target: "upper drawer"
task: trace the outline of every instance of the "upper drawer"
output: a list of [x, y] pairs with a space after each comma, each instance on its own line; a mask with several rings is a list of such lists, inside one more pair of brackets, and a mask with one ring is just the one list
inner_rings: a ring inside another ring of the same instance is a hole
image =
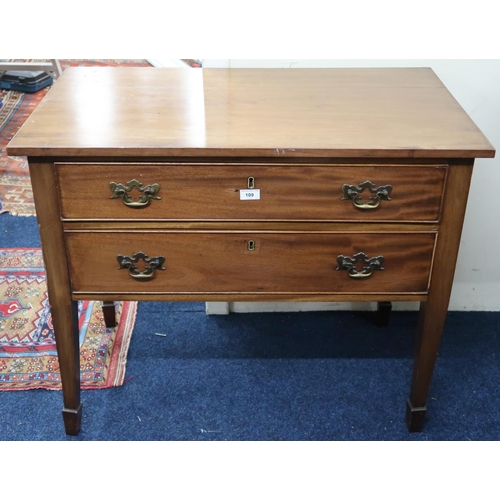
[[[72, 219], [246, 220], [310, 220], [333, 221], [409, 221], [434, 222], [438, 220], [446, 171], [446, 165], [409, 166], [395, 165], [368, 166], [224, 164], [124, 163], [84, 164], [78, 163], [56, 163], [60, 190], [63, 218]], [[247, 190], [249, 186], [254, 188], [247, 197], [242, 196], [241, 190]]]

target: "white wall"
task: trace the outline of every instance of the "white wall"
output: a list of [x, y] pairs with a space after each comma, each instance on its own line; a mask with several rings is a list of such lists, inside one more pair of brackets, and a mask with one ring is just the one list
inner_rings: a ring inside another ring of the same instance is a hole
[[[280, 68], [321, 67], [431, 67], [453, 95], [497, 150], [496, 158], [476, 160], [450, 304], [450, 310], [500, 311], [500, 150], [500, 73], [500, 60], [475, 59], [427, 60], [382, 60], [270, 59], [248, 60], [234, 59], [220, 60], [203, 60], [203, 67], [224, 67], [239, 68], [276, 67]], [[229, 303], [229, 310], [237, 312], [326, 309], [367, 308], [366, 304], [318, 304], [271, 304]], [[400, 303], [393, 306], [400, 309], [414, 308], [416, 304]], [[216, 312], [214, 304], [207, 303], [207, 312]]]

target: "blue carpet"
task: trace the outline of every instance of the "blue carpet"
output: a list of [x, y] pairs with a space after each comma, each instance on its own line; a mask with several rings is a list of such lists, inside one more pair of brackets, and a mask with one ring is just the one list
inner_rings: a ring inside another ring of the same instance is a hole
[[[500, 440], [500, 362], [500, 313], [453, 312], [449, 314], [430, 392], [426, 425], [422, 433], [409, 434], [404, 423], [405, 403], [409, 392], [417, 312], [394, 312], [389, 327], [374, 327], [372, 314], [364, 312], [335, 312], [240, 314], [225, 316], [206, 316], [203, 303], [140, 303], [128, 358], [126, 382], [122, 387], [104, 390], [82, 391], [83, 411], [82, 431], [77, 438], [64, 435], [61, 414], [62, 396], [60, 392], [39, 390], [0, 393], [0, 427], [3, 440], [114, 440], [163, 441], [340, 440], [390, 441], [451, 440]], [[0, 218], [1, 247], [38, 247], [36, 218], [14, 217], [4, 214]]]

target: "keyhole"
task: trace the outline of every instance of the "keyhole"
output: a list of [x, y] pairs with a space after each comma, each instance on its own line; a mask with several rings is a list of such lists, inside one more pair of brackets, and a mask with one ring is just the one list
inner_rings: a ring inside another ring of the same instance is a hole
[[255, 182], [254, 177], [249, 177], [247, 183], [248, 189], [254, 189], [255, 185]]
[[249, 240], [248, 243], [248, 250], [251, 251], [255, 250], [255, 242], [253, 240]]

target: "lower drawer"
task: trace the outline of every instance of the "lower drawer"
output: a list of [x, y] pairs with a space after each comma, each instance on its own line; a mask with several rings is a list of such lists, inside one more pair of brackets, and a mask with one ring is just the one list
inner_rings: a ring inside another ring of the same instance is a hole
[[158, 293], [301, 293], [425, 293], [428, 287], [435, 237], [435, 233], [324, 233], [296, 232], [290, 233], [194, 231], [166, 231], [150, 232], [130, 231], [66, 232], [66, 238], [73, 292]]

